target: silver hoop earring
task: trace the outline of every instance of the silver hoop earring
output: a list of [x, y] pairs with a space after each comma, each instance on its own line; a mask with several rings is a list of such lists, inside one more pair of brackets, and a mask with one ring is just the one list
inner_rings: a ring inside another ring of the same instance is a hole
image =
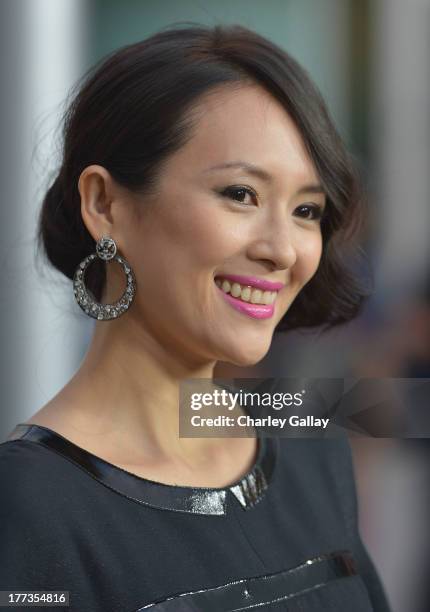
[[[97, 241], [96, 248], [96, 252], [88, 256], [81, 261], [75, 272], [73, 281], [75, 298], [82, 310], [89, 316], [98, 320], [111, 320], [117, 318], [127, 311], [131, 304], [134, 298], [136, 289], [136, 282], [134, 274], [130, 265], [125, 259], [117, 254], [117, 246], [114, 240], [108, 236], [103, 236]], [[103, 304], [94, 300], [87, 289], [84, 282], [85, 272], [88, 267], [97, 257], [105, 262], [116, 261], [122, 266], [127, 278], [127, 287], [120, 299], [116, 302], [111, 304]]]

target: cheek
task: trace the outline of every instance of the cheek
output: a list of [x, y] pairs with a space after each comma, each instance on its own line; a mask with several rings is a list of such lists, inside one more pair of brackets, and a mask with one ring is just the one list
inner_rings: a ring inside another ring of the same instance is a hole
[[195, 290], [206, 293], [208, 273], [220, 264], [220, 260], [234, 253], [237, 248], [238, 238], [235, 224], [226, 222], [226, 215], [212, 207], [211, 202], [207, 203], [203, 198], [198, 200], [181, 197], [180, 199], [166, 198], [166, 206], [160, 205], [154, 215], [148, 217], [135, 231], [134, 250], [139, 264], [141, 285], [160, 289], [160, 284], [169, 287], [168, 293], [173, 295], [175, 291], [180, 291], [189, 284], [190, 278], [196, 283]]
[[312, 236], [308, 236], [300, 242], [300, 244], [297, 250], [297, 271], [300, 278], [296, 279], [302, 286], [306, 283], [313, 277], [317, 270], [319, 265], [322, 253], [322, 237], [320, 232], [316, 232]]
[[178, 237], [181, 242], [181, 249], [189, 249], [190, 255], [194, 263], [194, 267], [199, 267], [204, 268], [218, 265], [221, 257], [225, 254], [231, 252], [236, 243], [234, 235], [234, 228], [226, 223], [222, 216], [215, 214], [202, 214], [201, 212], [194, 215], [183, 231]]
[[176, 216], [163, 226], [163, 242], [171, 257], [176, 257], [175, 265], [185, 267], [198, 273], [199, 269], [203, 273], [210, 271], [224, 261], [235, 254], [241, 239], [238, 229], [237, 224], [229, 222], [224, 212], [201, 204], [193, 205], [188, 201], [188, 211], [186, 216]]

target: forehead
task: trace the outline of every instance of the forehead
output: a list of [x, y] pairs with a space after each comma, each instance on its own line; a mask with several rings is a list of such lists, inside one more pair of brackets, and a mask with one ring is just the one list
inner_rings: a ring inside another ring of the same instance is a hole
[[307, 152], [302, 136], [283, 106], [263, 88], [255, 85], [224, 87], [204, 96], [193, 109], [194, 125], [191, 138], [172, 158], [172, 168], [182, 172], [202, 172], [210, 166], [240, 159], [264, 168], [277, 178], [287, 176], [292, 180], [308, 182], [317, 181], [318, 177], [312, 161]]

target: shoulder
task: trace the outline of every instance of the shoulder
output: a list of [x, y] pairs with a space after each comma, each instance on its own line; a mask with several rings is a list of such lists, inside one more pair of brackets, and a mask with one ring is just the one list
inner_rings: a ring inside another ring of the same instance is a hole
[[281, 459], [290, 465], [293, 463], [309, 474], [313, 472], [320, 477], [327, 479], [334, 477], [338, 480], [340, 478], [350, 480], [353, 475], [353, 469], [351, 448], [348, 438], [346, 434], [342, 434], [338, 437], [326, 438], [281, 438]]
[[299, 471], [301, 475], [309, 480], [316, 479], [323, 482], [328, 486], [352, 486], [354, 479], [352, 456], [350, 444], [346, 434], [340, 434], [339, 437], [323, 438], [281, 438], [281, 461], [291, 469]]
[[11, 439], [0, 444], [0, 477], [2, 485], [14, 480], [14, 476], [18, 476], [22, 479], [27, 479], [31, 482], [34, 477], [38, 479], [43, 478], [39, 468], [50, 463], [50, 456], [47, 450], [41, 445], [30, 441]]
[[55, 472], [63, 462], [59, 461], [61, 458], [58, 453], [46, 447], [41, 443], [29, 440], [24, 439], [11, 439], [4, 442], [0, 443], [0, 477], [7, 479], [8, 475], [18, 475], [22, 478], [31, 480], [35, 477], [38, 479], [43, 479], [45, 475], [39, 471], [45, 467], [50, 470]]
[[[0, 444], [0, 488], [3, 507], [7, 506], [12, 510], [22, 511], [30, 505], [35, 500], [39, 501], [37, 506], [42, 506], [45, 499], [48, 503], [48, 498], [52, 497], [52, 484], [53, 480], [61, 481], [61, 473], [62, 463], [53, 452], [39, 444], [23, 440], [10, 440]], [[33, 504], [33, 511], [37, 504]]]
[[357, 502], [354, 471], [350, 444], [346, 434], [342, 434], [338, 437], [328, 438], [281, 438], [280, 443], [280, 468], [284, 474], [282, 480], [286, 485], [290, 495], [293, 489], [298, 498], [306, 498], [307, 503], [316, 505], [320, 508], [334, 508], [340, 512], [346, 527], [350, 533], [356, 531], [357, 517]]
[[23, 440], [13, 440], [0, 443], [0, 569], [0, 588], [6, 589], [24, 588], [29, 589], [46, 588], [57, 580], [57, 569], [61, 573], [64, 551], [72, 546], [71, 534], [68, 528], [73, 511], [69, 497], [65, 493], [69, 487], [65, 474], [60, 467], [63, 462], [55, 453], [38, 444]]
[[95, 481], [80, 468], [54, 450], [46, 447], [42, 444], [24, 439], [9, 440], [0, 444], [0, 494], [2, 501], [0, 512], [0, 516], [10, 521], [21, 522], [30, 519], [34, 525], [41, 523], [46, 525], [50, 517], [64, 517], [73, 511], [80, 496], [86, 493], [87, 488], [91, 493]]

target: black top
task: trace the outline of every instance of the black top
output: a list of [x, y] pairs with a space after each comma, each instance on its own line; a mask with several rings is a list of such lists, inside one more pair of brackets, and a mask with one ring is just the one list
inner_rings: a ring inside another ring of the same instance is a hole
[[70, 612], [136, 612], [149, 609], [159, 612], [229, 612], [242, 610], [295, 611], [384, 612], [390, 611], [379, 579], [364, 548], [357, 529], [357, 508], [350, 450], [347, 438], [317, 439], [259, 438], [258, 458], [249, 474], [227, 488], [195, 488], [161, 484], [132, 474], [79, 447], [49, 428], [20, 423], [0, 447], [0, 591], [67, 590], [70, 594]]

